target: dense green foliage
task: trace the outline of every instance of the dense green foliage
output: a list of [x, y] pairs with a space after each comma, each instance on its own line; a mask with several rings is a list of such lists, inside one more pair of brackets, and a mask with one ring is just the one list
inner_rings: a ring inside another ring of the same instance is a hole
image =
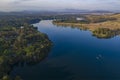
[[120, 29], [115, 30], [111, 30], [107, 28], [99, 28], [94, 31], [93, 32], [93, 36], [95, 36], [99, 38], [110, 38], [120, 34]]
[[98, 23], [108, 21], [113, 21], [118, 19], [114, 17], [110, 17], [110, 15], [105, 16], [107, 15], [89, 15], [85, 18], [87, 19], [89, 23]]
[[[58, 23], [64, 22], [62, 23], [87, 23], [85, 24], [92, 23], [98, 23], [108, 21], [113, 21], [118, 19], [114, 17], [110, 17], [109, 15], [105, 16], [107, 15], [71, 15], [67, 16], [63, 15], [58, 18], [56, 18], [57, 20], [52, 21]], [[77, 18], [83, 18], [83, 20], [77, 20]]]
[[[66, 15], [56, 16], [55, 21], [54, 19], [53, 23], [62, 23], [60, 22], [67, 23], [89, 23], [88, 20], [87, 20], [85, 15], [79, 15], [75, 14], [77, 15]], [[81, 18], [81, 20], [77, 20], [77, 18]]]
[[28, 24], [35, 23], [40, 21], [40, 18], [32, 17], [16, 16], [0, 16], [0, 27], [20, 27], [21, 25]]
[[[25, 63], [25, 64], [30, 65], [35, 64], [39, 62], [47, 56], [51, 46], [51, 42], [46, 34], [40, 33], [42, 32], [37, 31], [37, 28], [32, 26], [31, 24], [38, 22], [41, 20], [40, 17], [36, 16], [4, 16], [0, 16], [0, 80], [13, 80], [9, 75], [10, 71], [12, 70], [15, 65], [21, 64], [21, 65]], [[20, 77], [17, 76], [14, 80], [21, 80]]]
[[12, 66], [17, 63], [21, 62], [21, 61], [26, 63], [29, 64], [33, 62], [38, 62], [43, 59], [46, 55], [50, 48], [51, 43], [47, 36], [47, 35], [44, 34], [39, 32], [32, 26], [24, 26], [19, 28], [11, 27], [12, 28], [8, 27], [8, 28], [6, 27], [1, 29], [0, 34], [0, 77], [5, 76], [3, 75], [8, 75], [8, 74], [11, 70]]
[[49, 20], [51, 19], [58, 18], [54, 16], [56, 15], [53, 15], [49, 14], [51, 15], [41, 14], [26, 14], [20, 13], [22, 14], [18, 13], [20, 14], [16, 14], [12, 13], [14, 14], [0, 15], [0, 27], [11, 27], [9, 26], [14, 27], [20, 27], [21, 25], [28, 24], [38, 23], [40, 20]]

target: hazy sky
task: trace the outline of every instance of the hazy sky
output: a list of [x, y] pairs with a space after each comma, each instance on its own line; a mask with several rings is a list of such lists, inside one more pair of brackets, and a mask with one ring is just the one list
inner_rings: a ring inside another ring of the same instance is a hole
[[120, 0], [0, 0], [0, 11], [15, 11], [30, 10], [54, 10], [52, 11], [56, 10], [69, 9], [78, 9], [82, 10], [80, 9], [84, 10], [82, 9], [89, 10], [120, 10]]

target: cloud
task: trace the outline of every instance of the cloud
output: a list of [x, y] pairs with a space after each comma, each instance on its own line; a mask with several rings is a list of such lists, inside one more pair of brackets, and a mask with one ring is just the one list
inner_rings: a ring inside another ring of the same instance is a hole
[[68, 9], [81, 9], [96, 10], [119, 10], [120, 6], [119, 7], [120, 3], [120, 0], [0, 0], [0, 11], [15, 11], [30, 10], [53, 10]]

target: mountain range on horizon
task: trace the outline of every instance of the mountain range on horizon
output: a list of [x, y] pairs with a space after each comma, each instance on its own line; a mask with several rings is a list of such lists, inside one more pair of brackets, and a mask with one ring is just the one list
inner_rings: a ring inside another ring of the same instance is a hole
[[21, 11], [17, 11], [11, 12], [13, 11], [9, 12], [6, 12], [0, 11], [0, 15], [7, 15], [10, 14], [8, 15], [13, 14], [11, 15], [18, 14], [22, 14], [20, 13], [25, 14], [57, 14], [61, 13], [66, 14], [73, 14], [74, 13], [79, 14], [83, 14], [96, 13], [120, 13], [120, 11], [116, 11], [102, 10], [85, 10], [71, 9], [63, 9], [65, 10], [54, 11], [50, 11], [44, 10], [46, 11], [40, 10], [41, 11], [33, 10], [27, 10]]

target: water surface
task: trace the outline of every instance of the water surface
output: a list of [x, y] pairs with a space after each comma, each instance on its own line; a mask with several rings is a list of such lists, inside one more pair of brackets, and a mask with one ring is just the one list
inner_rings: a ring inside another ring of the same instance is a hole
[[117, 36], [113, 38], [107, 39], [99, 39], [95, 37], [93, 37], [91, 32], [89, 31], [83, 31], [77, 28], [65, 27], [53, 25], [51, 20], [44, 20], [39, 23], [38, 23], [33, 26], [37, 26], [39, 30], [40, 31], [47, 34], [54, 45], [49, 54], [48, 57], [38, 64], [29, 66], [20, 67], [15, 67], [13, 71], [12, 70], [12, 75], [19, 75], [25, 80], [120, 80], [120, 36]]

